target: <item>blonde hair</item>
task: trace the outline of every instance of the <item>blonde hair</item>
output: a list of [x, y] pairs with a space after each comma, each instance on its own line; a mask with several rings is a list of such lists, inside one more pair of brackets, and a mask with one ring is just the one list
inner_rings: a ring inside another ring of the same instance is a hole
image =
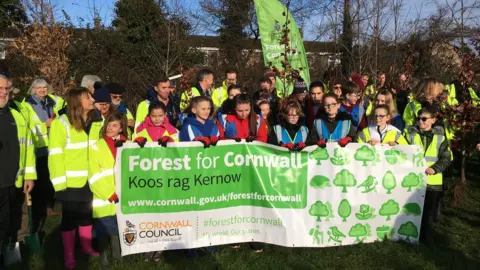
[[46, 80], [41, 78], [36, 78], [32, 83], [27, 93], [29, 95], [36, 95], [35, 88], [46, 85], [45, 86], [47, 87], [47, 93], [50, 94], [53, 92], [53, 88], [51, 86]]
[[444, 89], [444, 85], [440, 82], [433, 78], [429, 78], [421, 80], [415, 87], [414, 86], [413, 93], [414, 99], [417, 101], [423, 101], [425, 100], [425, 96], [429, 95], [432, 96], [437, 97], [443, 93]]

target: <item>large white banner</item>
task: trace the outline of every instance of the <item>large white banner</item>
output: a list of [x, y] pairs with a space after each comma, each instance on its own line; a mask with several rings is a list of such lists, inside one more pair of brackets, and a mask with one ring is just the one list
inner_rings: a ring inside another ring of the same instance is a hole
[[371, 146], [364, 144], [349, 144], [344, 149], [335, 144], [328, 144], [327, 148], [312, 146], [296, 153], [291, 153], [282, 148], [257, 142], [250, 143], [227, 141], [222, 141], [216, 146], [205, 149], [198, 143], [173, 143], [164, 148], [152, 143], [141, 149], [135, 144], [128, 144], [121, 148], [117, 156], [116, 185], [120, 201], [117, 205], [117, 215], [123, 255], [152, 251], [203, 247], [253, 241], [292, 247], [323, 247], [373, 242], [388, 238], [396, 240], [401, 239], [412, 242], [418, 241], [425, 194], [426, 178], [425, 174], [426, 164], [421, 149], [415, 146]]

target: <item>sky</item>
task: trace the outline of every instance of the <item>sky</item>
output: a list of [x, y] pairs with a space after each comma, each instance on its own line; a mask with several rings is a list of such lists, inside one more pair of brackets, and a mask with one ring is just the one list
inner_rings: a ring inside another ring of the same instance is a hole
[[[74, 24], [78, 26], [83, 26], [87, 23], [91, 23], [94, 16], [93, 12], [94, 8], [98, 10], [103, 22], [108, 25], [112, 20], [114, 12], [114, 4], [117, 0], [50, 0], [55, 7], [57, 17], [63, 17], [61, 10], [65, 10], [70, 16]], [[419, 13], [421, 17], [426, 17], [435, 12], [436, 6], [433, 2], [433, 0], [403, 0], [404, 6], [400, 14], [401, 20], [406, 20], [415, 18]], [[175, 3], [183, 5], [186, 9], [192, 12], [198, 12], [200, 9], [199, 0], [165, 0], [170, 4]], [[313, 26], [309, 28], [308, 25], [313, 25], [313, 23], [306, 22], [305, 39], [310, 40], [315, 38], [313, 33], [314, 31]], [[213, 35], [213, 33], [204, 32], [206, 33], [196, 33], [199, 34]], [[441, 1], [451, 2], [455, 0], [438, 0]], [[311, 20], [316, 20], [319, 18], [314, 18]]]

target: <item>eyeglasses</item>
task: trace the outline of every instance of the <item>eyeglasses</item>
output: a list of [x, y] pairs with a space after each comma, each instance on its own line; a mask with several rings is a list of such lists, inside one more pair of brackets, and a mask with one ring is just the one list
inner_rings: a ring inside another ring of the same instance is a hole
[[387, 116], [385, 115], [375, 115], [375, 119], [376, 118], [382, 119]]
[[337, 89], [341, 89], [341, 86], [335, 86], [332, 88]]
[[121, 99], [122, 97], [122, 95], [111, 95], [111, 98], [114, 99]]
[[431, 118], [427, 117], [418, 117], [417, 120], [420, 121], [425, 122], [429, 119], [433, 119], [430, 117]]
[[298, 118], [300, 116], [298, 115], [289, 114], [288, 117], [294, 118]]
[[330, 104], [325, 104], [324, 107], [328, 109], [332, 108], [338, 105], [338, 103], [332, 103]]
[[110, 105], [110, 103], [96, 103], [98, 106], [103, 107], [109, 107]]

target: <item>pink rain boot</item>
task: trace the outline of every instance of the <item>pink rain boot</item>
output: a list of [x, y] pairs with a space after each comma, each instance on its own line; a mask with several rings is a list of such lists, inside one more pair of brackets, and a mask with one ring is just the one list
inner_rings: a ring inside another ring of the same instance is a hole
[[81, 252], [84, 254], [92, 256], [99, 256], [99, 253], [95, 251], [92, 247], [92, 227], [91, 225], [89, 226], [79, 226], [79, 233], [81, 248]]
[[64, 267], [69, 270], [74, 269], [75, 267], [75, 241], [76, 231], [73, 230], [69, 231], [61, 232], [63, 242], [64, 252]]

